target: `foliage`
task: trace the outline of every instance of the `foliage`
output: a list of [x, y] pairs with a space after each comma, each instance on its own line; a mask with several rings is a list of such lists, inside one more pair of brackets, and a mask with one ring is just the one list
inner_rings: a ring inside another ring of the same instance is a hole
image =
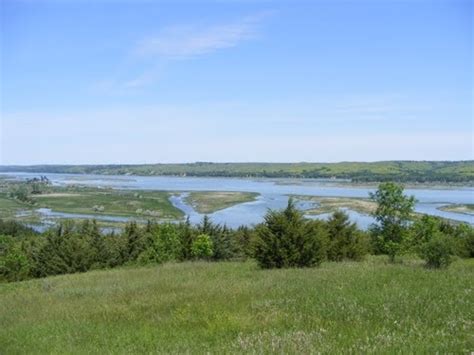
[[138, 261], [143, 264], [150, 263], [159, 263], [176, 260], [180, 259], [182, 248], [181, 241], [175, 226], [169, 223], [165, 223], [158, 225], [154, 225], [148, 235], [148, 240], [146, 249], [142, 252], [138, 258]]
[[6, 235], [16, 237], [34, 235], [39, 234], [32, 229], [33, 228], [28, 227], [21, 223], [13, 220], [4, 220], [0, 219], [0, 235]]
[[188, 217], [184, 223], [180, 223], [177, 228], [178, 229], [178, 233], [181, 237], [181, 247], [182, 245], [181, 251], [180, 260], [188, 260], [193, 257], [192, 252], [192, 246], [195, 240], [196, 234], [197, 233], [191, 225], [190, 221]]
[[57, 165], [17, 166], [0, 166], [0, 171], [8, 172], [17, 171], [47, 173], [74, 173], [93, 174], [126, 175], [215, 176], [222, 177], [263, 177], [276, 178], [280, 177], [291, 178], [331, 178], [348, 179], [359, 182], [382, 182], [387, 181], [410, 182], [474, 182], [474, 161], [385, 161], [368, 163], [364, 162], [318, 163], [222, 163], [200, 162], [188, 164], [122, 165], [101, 165], [61, 166]]
[[26, 186], [22, 185], [18, 185], [11, 190], [9, 194], [11, 198], [18, 200], [22, 202], [29, 203], [31, 202], [29, 195], [29, 192]]
[[[84, 221], [78, 224], [68, 220], [43, 233], [38, 233], [20, 223], [0, 220], [0, 265], [0, 281], [15, 281], [61, 274], [83, 272], [96, 269], [117, 267], [123, 265], [156, 263], [191, 260], [198, 258], [215, 261], [254, 258], [262, 268], [304, 267], [318, 265], [325, 259], [340, 261], [345, 259], [361, 260], [367, 252], [367, 235], [350, 222], [343, 212], [336, 213], [327, 221], [305, 219], [290, 200], [286, 209], [282, 211], [269, 211], [263, 224], [253, 227], [243, 226], [235, 230], [213, 222], [206, 216], [199, 225], [193, 225], [188, 221], [179, 224], [149, 222], [145, 225], [129, 222], [122, 231], [109, 233], [101, 231], [96, 221]], [[430, 265], [447, 265], [452, 255], [473, 257], [474, 228], [465, 224], [454, 225], [434, 217], [423, 217], [408, 226], [397, 250], [419, 255], [427, 260]], [[387, 241], [381, 238], [383, 247], [387, 248]]]
[[421, 258], [425, 260], [428, 267], [438, 268], [447, 267], [452, 261], [453, 247], [452, 240], [447, 236], [440, 232], [436, 232], [431, 235], [430, 239], [421, 245], [419, 254]]
[[257, 230], [258, 239], [256, 244], [255, 257], [261, 268], [269, 268], [306, 267], [319, 265], [326, 257], [327, 237], [325, 229], [320, 227], [320, 224], [312, 223], [305, 220], [301, 212], [297, 210], [291, 198], [285, 211], [269, 211], [265, 217], [265, 223], [260, 226]]
[[221, 226], [213, 223], [206, 214], [198, 227], [198, 233], [203, 234], [210, 236], [212, 243], [213, 251], [212, 260], [227, 260], [232, 258], [236, 253], [235, 239], [233, 237], [233, 233], [225, 226]]
[[0, 235], [0, 280], [9, 281], [20, 281], [28, 278], [30, 271], [30, 264], [28, 258], [20, 248], [19, 246], [14, 243], [13, 237], [2, 235]]
[[244, 258], [253, 258], [255, 254], [255, 248], [257, 237], [254, 229], [246, 226], [240, 226], [236, 231], [234, 236], [236, 244], [238, 249], [236, 252], [239, 257]]
[[197, 238], [193, 241], [191, 249], [191, 254], [194, 258], [203, 259], [209, 259], [213, 254], [214, 253], [213, 248], [213, 243], [211, 239], [208, 235], [204, 234], [201, 234], [196, 237]]
[[132, 261], [136, 259], [146, 248], [146, 241], [145, 236], [141, 232], [136, 222], [131, 222], [125, 226], [125, 234], [127, 241], [127, 258]]
[[426, 261], [427, 266], [435, 268], [447, 267], [451, 263], [453, 254], [470, 257], [469, 252], [468, 235], [473, 232], [473, 228], [466, 225], [454, 226], [445, 223], [439, 218], [431, 216], [422, 216], [412, 225], [410, 236], [407, 243], [407, 249], [415, 252]]
[[327, 227], [329, 240], [328, 253], [328, 259], [332, 261], [341, 261], [346, 259], [353, 260], [361, 260], [368, 252], [368, 245], [366, 235], [358, 229], [355, 223], [351, 223], [347, 214], [341, 211], [335, 211], [327, 223]]
[[403, 186], [394, 183], [388, 182], [380, 184], [376, 192], [370, 194], [370, 198], [377, 203], [377, 208], [373, 215], [377, 224], [372, 226], [372, 232], [374, 240], [375, 248], [388, 255], [390, 260], [393, 262], [396, 256], [401, 250], [402, 244], [407, 234], [409, 222], [414, 209], [415, 199], [413, 196], [409, 197], [403, 194]]

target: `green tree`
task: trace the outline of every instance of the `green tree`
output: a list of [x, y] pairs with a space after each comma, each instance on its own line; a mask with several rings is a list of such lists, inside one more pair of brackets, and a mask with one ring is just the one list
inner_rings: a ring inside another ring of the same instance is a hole
[[377, 208], [373, 215], [377, 223], [372, 226], [372, 231], [375, 241], [376, 247], [389, 256], [390, 261], [394, 261], [396, 256], [401, 250], [402, 243], [407, 235], [409, 224], [416, 200], [413, 196], [405, 196], [403, 186], [390, 182], [379, 184], [378, 190], [374, 193], [370, 193], [370, 198], [377, 203]]
[[187, 217], [186, 222], [178, 224], [178, 232], [180, 236], [181, 240], [181, 248], [182, 246], [181, 255], [181, 260], [188, 260], [193, 257], [191, 249], [192, 249], [192, 245], [195, 239], [196, 235], [195, 231], [191, 225], [189, 217]]
[[211, 239], [209, 235], [203, 234], [199, 234], [195, 239], [192, 244], [191, 251], [192, 256], [199, 259], [209, 259], [213, 254], [213, 244]]
[[360, 260], [368, 253], [368, 245], [364, 233], [358, 229], [355, 223], [351, 223], [347, 214], [342, 211], [335, 211], [327, 223], [328, 235], [329, 239], [328, 254], [328, 259], [332, 261], [341, 261], [347, 259], [356, 260]]
[[204, 234], [208, 235], [211, 239], [213, 246], [213, 251], [212, 260], [226, 260], [230, 259], [235, 256], [237, 252], [236, 248], [235, 241], [229, 230], [226, 226], [222, 226], [218, 224], [213, 223], [206, 214], [197, 228], [199, 234]]
[[255, 254], [255, 247], [256, 237], [254, 229], [246, 226], [241, 226], [235, 231], [234, 236], [237, 246], [237, 253], [239, 257], [246, 258], [253, 258]]
[[127, 241], [127, 249], [128, 253], [127, 258], [131, 261], [136, 260], [137, 257], [144, 251], [146, 247], [144, 235], [138, 226], [136, 222], [131, 222], [126, 225], [125, 230], [125, 234]]
[[264, 268], [308, 267], [318, 265], [323, 261], [326, 255], [327, 236], [325, 230], [319, 227], [320, 225], [305, 220], [301, 212], [297, 210], [292, 199], [290, 199], [285, 210], [281, 211], [269, 211], [265, 217], [265, 222], [257, 228], [257, 238], [255, 253], [255, 257], [259, 265]]
[[148, 245], [138, 258], [139, 262], [144, 264], [152, 262], [155, 263], [160, 263], [168, 261], [177, 260], [180, 258], [182, 249], [181, 242], [176, 225], [169, 223], [164, 223], [150, 228], [149, 240]]
[[0, 235], [0, 280], [11, 281], [19, 281], [27, 279], [30, 275], [31, 266], [27, 257], [20, 247], [18, 243], [16, 243], [12, 237]]

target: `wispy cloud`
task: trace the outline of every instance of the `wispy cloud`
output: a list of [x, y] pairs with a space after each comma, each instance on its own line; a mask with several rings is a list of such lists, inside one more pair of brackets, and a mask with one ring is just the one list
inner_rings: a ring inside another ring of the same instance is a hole
[[223, 49], [235, 47], [243, 42], [259, 38], [263, 21], [274, 13], [273, 11], [264, 11], [252, 15], [246, 16], [228, 23], [207, 25], [178, 25], [162, 28], [157, 34], [145, 37], [137, 41], [131, 51], [132, 55], [131, 62], [133, 66], [143, 66], [141, 74], [125, 78], [106, 79], [95, 83], [91, 88], [93, 92], [109, 94], [125, 94], [134, 93], [158, 81], [161, 73], [170, 61], [188, 59], [207, 54]]
[[232, 23], [216, 25], [204, 27], [184, 25], [168, 27], [163, 29], [157, 35], [146, 38], [138, 42], [135, 52], [144, 56], [158, 56], [170, 59], [184, 59], [213, 52], [222, 49], [234, 47], [240, 43], [247, 40], [258, 38], [259, 34], [258, 28], [263, 20], [270, 14], [266, 12], [255, 15], [245, 17]]

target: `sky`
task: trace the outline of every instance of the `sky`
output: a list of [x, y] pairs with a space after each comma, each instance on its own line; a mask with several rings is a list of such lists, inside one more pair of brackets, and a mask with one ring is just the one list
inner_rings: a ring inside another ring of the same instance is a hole
[[474, 160], [473, 95], [473, 9], [471, 1], [383, 0], [206, 1], [86, 0], [1, 0], [0, 83], [0, 164], [80, 164], [163, 163], [205, 161], [224, 162], [320, 162], [398, 160]]

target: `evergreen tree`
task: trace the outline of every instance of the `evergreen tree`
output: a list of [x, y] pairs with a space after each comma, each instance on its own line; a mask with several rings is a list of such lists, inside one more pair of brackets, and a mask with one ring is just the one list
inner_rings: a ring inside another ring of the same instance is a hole
[[127, 224], [125, 228], [125, 234], [127, 241], [127, 259], [131, 261], [136, 260], [139, 254], [144, 251], [145, 247], [145, 239], [136, 223], [134, 221]]
[[185, 222], [179, 224], [178, 228], [179, 234], [181, 237], [181, 244], [182, 248], [181, 253], [181, 260], [189, 260], [193, 257], [192, 252], [192, 246], [195, 239], [195, 234], [190, 222], [189, 215]]
[[328, 259], [332, 261], [341, 261], [345, 259], [360, 260], [367, 254], [368, 248], [364, 234], [360, 231], [358, 229], [355, 223], [351, 223], [347, 214], [342, 211], [335, 211], [327, 223], [327, 227], [329, 240], [328, 255]]
[[257, 228], [257, 233], [258, 237], [256, 245], [255, 256], [259, 265], [264, 268], [304, 267], [318, 265], [324, 260], [326, 253], [326, 232], [315, 224], [305, 220], [301, 212], [297, 210], [292, 199], [290, 199], [286, 209], [282, 211], [269, 211], [265, 217], [265, 222]]

